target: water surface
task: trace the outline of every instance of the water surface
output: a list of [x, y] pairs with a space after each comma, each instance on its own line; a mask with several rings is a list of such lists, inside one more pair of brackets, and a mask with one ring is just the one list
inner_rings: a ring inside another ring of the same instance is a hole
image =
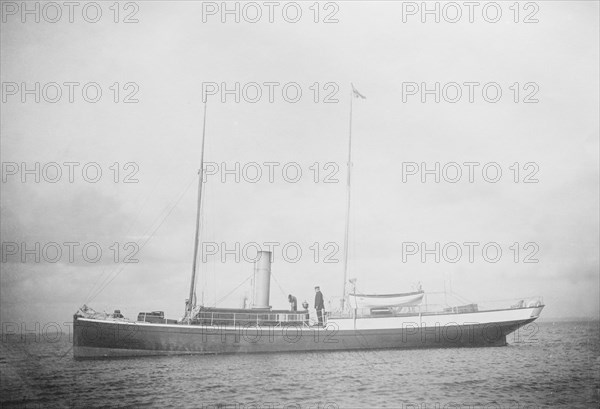
[[535, 332], [508, 337], [508, 347], [449, 349], [405, 350], [212, 356], [158, 357], [92, 361], [74, 361], [67, 335], [54, 342], [44, 337], [38, 340], [2, 339], [0, 361], [2, 407], [61, 408], [115, 407], [216, 408], [299, 408], [322, 409], [349, 408], [538, 408], [543, 407], [598, 408], [600, 384], [600, 338], [598, 321], [576, 322], [538, 323]]

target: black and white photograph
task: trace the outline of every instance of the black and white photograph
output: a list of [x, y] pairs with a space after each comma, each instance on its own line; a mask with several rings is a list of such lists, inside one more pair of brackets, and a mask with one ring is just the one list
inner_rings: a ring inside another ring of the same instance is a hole
[[405, 1], [385, 0], [285, 1], [107, 0], [85, 1], [0, 0], [0, 324], [0, 408], [397, 409], [516, 409], [600, 407], [600, 0]]

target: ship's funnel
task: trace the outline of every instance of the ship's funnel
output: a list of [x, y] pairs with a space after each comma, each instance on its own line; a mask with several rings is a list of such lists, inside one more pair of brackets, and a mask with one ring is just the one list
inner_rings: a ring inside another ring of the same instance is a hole
[[271, 252], [267, 251], [259, 251], [257, 255], [257, 259], [254, 266], [254, 299], [253, 308], [270, 308], [269, 304], [270, 288], [271, 264]]

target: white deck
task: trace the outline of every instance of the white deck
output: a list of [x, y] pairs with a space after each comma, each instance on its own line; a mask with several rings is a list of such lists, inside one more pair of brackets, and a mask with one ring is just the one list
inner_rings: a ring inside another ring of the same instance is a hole
[[515, 321], [522, 321], [538, 317], [543, 309], [543, 306], [532, 307], [463, 313], [418, 314], [406, 316], [359, 317], [355, 319], [351, 317], [343, 318], [328, 318], [328, 324], [335, 324], [339, 330], [363, 330], [435, 327], [457, 326], [480, 324], [491, 324]]

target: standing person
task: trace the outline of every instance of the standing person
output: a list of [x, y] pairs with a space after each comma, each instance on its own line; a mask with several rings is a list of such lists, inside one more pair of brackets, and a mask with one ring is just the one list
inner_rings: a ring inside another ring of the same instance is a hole
[[297, 312], [297, 298], [294, 296], [290, 294], [288, 296], [288, 301], [290, 304], [290, 310], [295, 312], [296, 310]]
[[315, 308], [317, 312], [318, 322], [318, 326], [323, 326], [323, 319], [324, 301], [323, 296], [318, 285], [315, 288], [316, 295], [315, 293]]

